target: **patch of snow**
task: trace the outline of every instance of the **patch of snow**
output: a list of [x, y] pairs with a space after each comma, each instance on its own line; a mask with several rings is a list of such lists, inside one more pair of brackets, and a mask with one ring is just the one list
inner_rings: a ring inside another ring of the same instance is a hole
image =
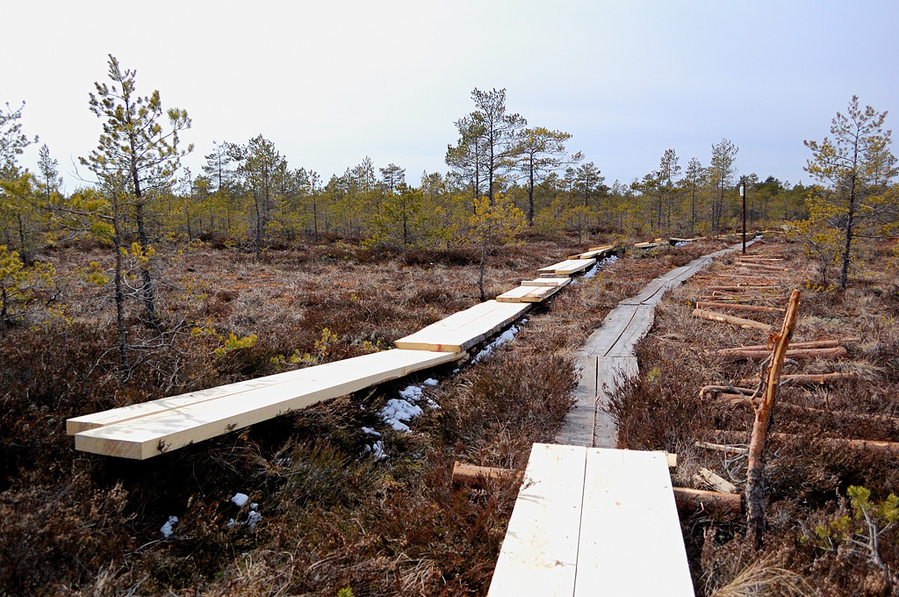
[[174, 533], [173, 528], [175, 524], [179, 522], [178, 517], [174, 516], [169, 516], [167, 522], [161, 527], [160, 531], [164, 537], [164, 538], [168, 539]]
[[416, 402], [422, 398], [423, 394], [422, 387], [411, 385], [406, 388], [400, 392], [400, 397], [405, 400], [412, 402]]
[[429, 379], [424, 380], [423, 385], [433, 387], [437, 386], [439, 382], [435, 379], [431, 378], [427, 378]]
[[495, 349], [512, 340], [519, 331], [517, 326], [513, 325], [483, 349], [472, 359], [472, 363], [476, 363], [485, 358], [489, 357]]
[[411, 429], [402, 421], [407, 421], [423, 414], [423, 410], [418, 406], [404, 400], [398, 399], [390, 399], [380, 413], [382, 419], [396, 431], [408, 432]]
[[386, 454], [383, 448], [383, 442], [384, 441], [380, 440], [370, 445], [366, 445], [364, 451], [365, 454], [372, 454], [374, 459], [377, 461], [386, 458]]
[[237, 507], [242, 508], [247, 502], [249, 498], [246, 494], [238, 492], [230, 499]]
[[371, 428], [367, 427], [362, 427], [361, 429], [365, 434], [372, 435], [379, 437], [381, 436], [381, 433]]
[[690, 242], [692, 241], [680, 241], [675, 244], [675, 247], [681, 247], [686, 246]]
[[254, 529], [257, 524], [263, 519], [262, 515], [258, 512], [254, 510], [254, 511], [249, 512], [248, 519], [245, 524], [251, 529]]

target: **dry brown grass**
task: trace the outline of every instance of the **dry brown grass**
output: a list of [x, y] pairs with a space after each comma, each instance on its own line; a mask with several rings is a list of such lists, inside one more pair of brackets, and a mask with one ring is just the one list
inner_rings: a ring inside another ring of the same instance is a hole
[[[899, 441], [899, 426], [887, 420], [869, 421], [775, 410], [774, 432], [794, 434], [793, 439], [771, 441], [767, 450], [768, 528], [764, 552], [758, 554], [744, 543], [742, 522], [715, 520], [701, 514], [683, 523], [695, 584], [709, 594], [896, 595], [899, 589], [885, 574], [864, 557], [850, 556], [846, 549], [822, 550], [815, 542], [815, 528], [838, 518], [849, 485], [866, 485], [879, 500], [899, 491], [899, 474], [891, 460], [880, 455], [836, 448], [819, 440], [825, 437]], [[743, 488], [746, 460], [694, 447], [695, 440], [712, 440], [714, 429], [742, 432], [747, 443], [753, 417], [750, 407], [728, 407], [713, 399], [700, 399], [698, 389], [705, 384], [721, 384], [758, 375], [758, 362], [724, 360], [714, 354], [714, 349], [765, 342], [764, 333], [691, 318], [690, 311], [709, 280], [694, 281], [672, 292], [657, 311], [653, 333], [637, 347], [642, 373], [613, 405], [623, 448], [677, 450], [680, 464], [674, 482], [684, 485], [693, 484], [692, 473], [701, 466], [713, 469]], [[820, 410], [895, 416], [899, 410], [899, 376], [896, 316], [899, 299], [896, 284], [882, 275], [887, 251], [870, 251], [870, 261], [860, 263], [848, 291], [814, 288], [815, 271], [792, 246], [769, 240], [750, 251], [785, 254], [789, 271], [776, 277], [779, 292], [766, 296], [765, 304], [784, 306], [790, 288], [802, 289], [799, 323], [794, 341], [860, 336], [861, 342], [848, 346], [848, 358], [837, 361], [820, 359], [789, 364], [786, 372], [854, 371], [859, 380], [815, 387], [786, 387], [779, 392], [779, 400]], [[893, 576], [899, 567], [899, 549], [891, 542], [882, 555]], [[728, 258], [703, 273], [724, 279], [734, 258]], [[750, 562], [742, 574], [733, 562]], [[752, 318], [778, 324], [777, 317], [766, 319], [753, 314]], [[775, 566], [769, 556], [778, 553]]]

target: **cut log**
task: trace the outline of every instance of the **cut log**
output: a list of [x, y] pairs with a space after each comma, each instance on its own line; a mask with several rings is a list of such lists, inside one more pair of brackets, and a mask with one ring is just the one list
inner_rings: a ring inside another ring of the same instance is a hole
[[456, 461], [453, 468], [452, 477], [453, 483], [482, 488], [488, 481], [497, 480], [505, 480], [513, 478], [520, 479], [523, 475], [523, 471], [518, 470], [465, 464]]
[[738, 518], [741, 514], [741, 496], [737, 494], [721, 493], [687, 488], [673, 487], [675, 500], [680, 514], [705, 513], [718, 518]]
[[737, 283], [739, 284], [723, 285], [712, 285], [706, 286], [706, 289], [714, 291], [740, 292], [764, 290], [775, 290], [777, 289], [775, 285], [765, 284], [748, 284]]
[[783, 313], [785, 312], [784, 308], [753, 305], [737, 304], [732, 303], [710, 302], [701, 301], [696, 304], [697, 308], [705, 309], [710, 308], [712, 309], [717, 308], [740, 310], [756, 312], [777, 313]]
[[[817, 348], [828, 348], [841, 346], [847, 344], [859, 343], [860, 339], [856, 337], [848, 337], [844, 338], [800, 342], [790, 342], [788, 349]], [[730, 351], [761, 350], [766, 350], [770, 352], [773, 346], [769, 345], [757, 344], [759, 345], [751, 345], [721, 349], [717, 352], [720, 354], [725, 354]]]
[[703, 467], [699, 469], [698, 473], [694, 477], [694, 481], [704, 484], [721, 493], [730, 494], [738, 494], [737, 487], [732, 483], [728, 481], [711, 470]]
[[[845, 357], [848, 353], [844, 347], [840, 346], [831, 348], [790, 349], [786, 351], [786, 358], [797, 360], [801, 360], [817, 358], [825, 358], [836, 359]], [[733, 350], [720, 355], [732, 359], [738, 359], [742, 358], [754, 360], [762, 360], [771, 355], [771, 350]]]
[[[820, 409], [779, 401], [778, 408], [788, 412], [816, 417], [820, 420], [825, 420], [832, 418], [859, 423], [876, 423], [894, 426], [899, 426], [899, 418], [886, 415], [877, 415], [838, 410]], [[751, 405], [751, 402], [747, 396], [731, 393], [719, 393], [715, 395], [717, 399], [732, 406]]]
[[[857, 380], [859, 376], [856, 372], [832, 372], [821, 374], [794, 374], [781, 376], [781, 381], [788, 381], [793, 385], [820, 385], [848, 380]], [[739, 384], [748, 384], [755, 383], [759, 380], [746, 379], [742, 379], [735, 382]]]
[[714, 321], [736, 325], [743, 328], [749, 328], [758, 329], [767, 333], [772, 333], [774, 330], [773, 326], [754, 320], [740, 318], [712, 311], [700, 309], [695, 309], [692, 314], [695, 317], [706, 319]]
[[748, 448], [738, 446], [726, 445], [715, 443], [699, 441], [695, 441], [693, 446], [708, 450], [722, 452], [726, 454], [748, 454]]
[[[489, 480], [504, 480], [512, 478], [522, 479], [523, 471], [512, 469], [482, 466], [466, 464], [455, 461], [452, 474], [452, 480], [454, 484], [459, 484], [483, 489]], [[666, 459], [669, 469], [677, 468], [677, 454], [670, 453], [666, 453]]]
[[[781, 433], [769, 433], [768, 438], [777, 441], [799, 440], [806, 443], [819, 442], [833, 449], [850, 450], [862, 452], [867, 452], [887, 457], [899, 457], [899, 442], [824, 437], [816, 436], [812, 437]], [[744, 432], [716, 430], [714, 436], [725, 441], [741, 442], [746, 440]]]

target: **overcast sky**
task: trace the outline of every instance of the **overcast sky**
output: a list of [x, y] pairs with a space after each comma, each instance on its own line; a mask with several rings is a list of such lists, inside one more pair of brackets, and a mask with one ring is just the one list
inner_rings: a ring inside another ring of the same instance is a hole
[[[244, 143], [259, 133], [273, 141], [292, 167], [314, 169], [326, 180], [370, 156], [377, 168], [393, 163], [406, 169], [407, 182], [418, 184], [422, 170], [445, 172], [445, 149], [458, 138], [453, 122], [473, 110], [471, 89], [507, 88], [507, 110], [522, 114], [530, 125], [571, 132], [570, 150], [582, 152], [601, 169], [608, 185], [617, 179], [627, 183], [658, 167], [663, 151], [674, 147], [684, 167], [692, 156], [708, 164], [712, 144], [726, 137], [740, 148], [736, 163], [740, 174], [772, 175], [792, 183], [811, 181], [802, 169], [809, 154], [802, 140], [824, 138], [835, 112], [845, 109], [852, 95], [881, 111], [899, 109], [899, 3], [895, 0], [542, 0], [412, 0], [222, 1], [163, 0], [148, 2], [47, 0], [8, 2], [0, 12], [4, 23], [0, 56], [0, 101], [15, 107], [26, 101], [22, 122], [28, 135], [39, 135], [59, 163], [69, 193], [77, 186], [72, 163], [96, 146], [102, 124], [87, 108], [94, 81], [107, 80], [107, 54], [114, 54], [125, 68], [136, 69], [139, 94], [160, 90], [164, 107], [187, 108], [194, 124], [183, 138], [197, 147], [184, 163], [197, 173], [214, 141]], [[34, 171], [39, 144], [32, 147], [20, 162]]]

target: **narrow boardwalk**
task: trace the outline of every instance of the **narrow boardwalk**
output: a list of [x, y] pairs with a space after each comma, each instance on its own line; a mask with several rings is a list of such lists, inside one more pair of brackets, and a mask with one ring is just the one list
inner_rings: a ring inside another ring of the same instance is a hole
[[652, 327], [655, 306], [660, 302], [665, 292], [681, 284], [713, 261], [728, 253], [740, 250], [742, 245], [733, 246], [701, 257], [654, 280], [634, 297], [622, 301], [604, 320], [602, 326], [595, 331], [576, 355], [578, 368], [582, 371], [580, 381], [575, 391], [576, 404], [554, 440], [557, 444], [604, 448], [615, 447], [617, 431], [610, 415], [606, 409], [612, 396], [625, 380], [636, 375], [638, 370], [637, 360], [633, 353], [636, 343], [646, 335]]
[[665, 455], [661, 452], [646, 452], [535, 444], [532, 450], [522, 487], [515, 505], [487, 597], [621, 595], [659, 595], [692, 597], [694, 593]]

